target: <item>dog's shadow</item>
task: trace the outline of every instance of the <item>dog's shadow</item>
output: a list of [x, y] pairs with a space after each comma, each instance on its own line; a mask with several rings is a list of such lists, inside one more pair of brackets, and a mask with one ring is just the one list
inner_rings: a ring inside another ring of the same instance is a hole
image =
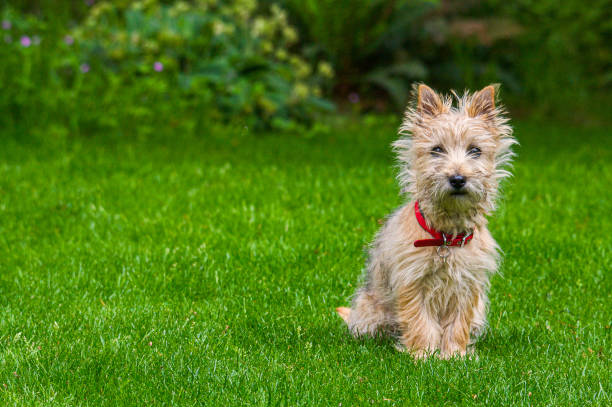
[[492, 357], [506, 357], [527, 352], [534, 352], [537, 354], [538, 350], [551, 346], [550, 338], [545, 331], [541, 329], [524, 327], [512, 327], [510, 328], [501, 329], [489, 328], [473, 345], [477, 353], [483, 356]]
[[330, 321], [320, 325], [311, 326], [310, 329], [306, 329], [301, 339], [310, 342], [323, 350], [334, 350], [340, 347], [378, 349], [392, 350], [396, 347], [397, 340], [395, 335], [387, 333], [382, 333], [372, 337], [366, 336], [358, 338], [354, 338], [349, 332], [345, 323], [338, 318], [338, 322]]
[[[381, 334], [374, 337], [368, 337], [354, 338], [348, 331], [345, 325], [339, 322], [337, 324], [330, 321], [326, 324], [314, 326], [304, 331], [304, 336], [300, 339], [311, 343], [323, 351], [335, 352], [339, 348], [343, 348], [352, 353], [357, 351], [362, 352], [374, 352], [383, 354], [391, 352], [404, 355], [400, 350], [396, 334]], [[489, 328], [477, 339], [470, 345], [470, 349], [479, 357], [493, 358], [500, 357], [510, 357], [517, 354], [527, 352], [535, 352], [550, 345], [550, 339], [542, 329], [522, 327], [515, 327], [502, 330], [494, 328]]]

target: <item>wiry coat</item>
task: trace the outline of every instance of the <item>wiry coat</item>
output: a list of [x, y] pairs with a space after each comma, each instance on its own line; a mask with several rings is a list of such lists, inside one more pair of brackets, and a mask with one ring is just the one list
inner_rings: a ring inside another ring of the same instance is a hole
[[[373, 335], [382, 331], [397, 334], [402, 346], [419, 358], [437, 352], [442, 357], [465, 355], [471, 334], [476, 337], [485, 327], [489, 276], [498, 269], [499, 248], [487, 228], [486, 216], [494, 210], [500, 180], [510, 174], [505, 168], [512, 158], [511, 146], [516, 142], [511, 136], [512, 131], [500, 108], [495, 106], [495, 89], [492, 85], [472, 95], [468, 93], [458, 99], [457, 107], [453, 107], [449, 97], [441, 98], [427, 86], [421, 85], [416, 89], [417, 103], [408, 109], [400, 130], [401, 137], [393, 144], [400, 164], [399, 182], [409, 201], [389, 217], [377, 235], [370, 249], [364, 285], [356, 291], [351, 308], [338, 308], [338, 312], [345, 320], [354, 336]], [[463, 247], [450, 248], [451, 254], [445, 260], [437, 255], [437, 247], [414, 247], [414, 240], [432, 238], [418, 223], [413, 210], [416, 200], [429, 226], [436, 230], [453, 234], [474, 232], [473, 239]], [[457, 173], [468, 179], [460, 195], [449, 185], [449, 178]]]

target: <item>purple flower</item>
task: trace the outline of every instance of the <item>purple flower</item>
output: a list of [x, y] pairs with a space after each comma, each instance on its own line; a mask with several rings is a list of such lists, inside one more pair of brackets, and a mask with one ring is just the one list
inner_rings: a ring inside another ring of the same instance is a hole
[[90, 67], [89, 64], [85, 63], [84, 63], [80, 65], [80, 69], [82, 73], [88, 73], [90, 71]]
[[358, 94], [359, 93], [353, 92], [349, 94], [348, 97], [349, 102], [354, 104], [359, 103], [360, 99], [360, 98]]
[[29, 47], [32, 43], [31, 38], [27, 36], [23, 36], [20, 38], [20, 42], [23, 47]]
[[5, 30], [10, 30], [12, 26], [11, 22], [8, 20], [3, 20], [2, 23], [2, 28]]
[[68, 35], [67, 35], [65, 36], [64, 37], [64, 43], [68, 45], [72, 45], [74, 42], [74, 38], [72, 36]]
[[93, 6], [95, 2], [95, 0], [84, 0], [84, 3], [88, 6]]
[[157, 61], [153, 64], [153, 68], [156, 72], [160, 72], [163, 71], [163, 64], [161, 62]]

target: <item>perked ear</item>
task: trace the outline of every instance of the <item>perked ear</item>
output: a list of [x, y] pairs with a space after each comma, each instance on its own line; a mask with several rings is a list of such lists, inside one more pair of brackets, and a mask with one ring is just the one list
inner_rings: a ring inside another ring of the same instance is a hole
[[444, 106], [440, 98], [436, 93], [436, 92], [426, 85], [419, 83], [417, 91], [418, 96], [417, 103], [417, 113], [428, 115], [434, 117], [443, 112]]
[[467, 110], [470, 117], [475, 117], [487, 114], [492, 112], [495, 108], [495, 101], [496, 85], [489, 85], [479, 91], [473, 96], [471, 101]]

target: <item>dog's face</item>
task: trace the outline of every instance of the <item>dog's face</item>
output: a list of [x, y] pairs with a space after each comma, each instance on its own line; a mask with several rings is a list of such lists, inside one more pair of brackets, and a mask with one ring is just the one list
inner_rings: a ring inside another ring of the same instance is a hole
[[491, 85], [472, 95], [468, 94], [458, 99], [458, 106], [453, 108], [450, 98], [442, 98], [426, 85], [420, 85], [417, 89], [417, 99], [416, 108], [409, 109], [400, 132], [410, 137], [400, 139], [394, 144], [399, 154], [401, 169], [400, 182], [420, 203], [435, 208], [439, 211], [458, 215], [476, 210], [485, 213], [493, 209], [496, 197], [499, 179], [509, 174], [503, 168], [509, 161], [512, 155], [510, 147], [515, 141], [511, 137], [511, 128], [507, 126], [501, 110], [495, 107], [495, 88]]

